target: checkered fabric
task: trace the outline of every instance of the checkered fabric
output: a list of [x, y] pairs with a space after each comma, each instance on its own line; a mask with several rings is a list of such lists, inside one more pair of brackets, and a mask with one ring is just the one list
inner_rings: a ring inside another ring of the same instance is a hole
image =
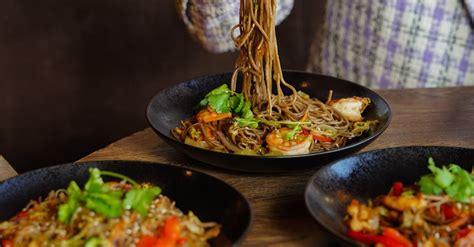
[[372, 88], [403, 88], [426, 87], [439, 87], [465, 85], [474, 85], [474, 31], [473, 26], [474, 0], [328, 0], [324, 33], [320, 42], [321, 46], [317, 54], [312, 54], [308, 70], [315, 71], [357, 82]]
[[[179, 16], [181, 17], [191, 35], [206, 49], [211, 52], [218, 53], [235, 50], [234, 43], [230, 35], [231, 28], [239, 23], [239, 18], [240, 0], [176, 0], [176, 4]], [[293, 0], [279, 0], [277, 3], [277, 25], [291, 12], [293, 5]], [[236, 30], [235, 36], [239, 35], [239, 30]]]

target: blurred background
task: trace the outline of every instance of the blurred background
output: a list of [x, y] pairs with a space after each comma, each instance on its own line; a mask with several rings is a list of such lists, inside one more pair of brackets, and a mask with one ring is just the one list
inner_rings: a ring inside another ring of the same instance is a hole
[[[207, 52], [191, 39], [178, 17], [173, 0], [44, 0], [40, 1], [22, 0], [2, 0], [0, 6], [0, 152], [19, 172], [60, 163], [74, 161], [114, 141], [147, 127], [145, 112], [148, 101], [159, 91], [168, 86], [198, 76], [232, 70], [237, 53], [213, 54]], [[324, 11], [324, 1], [296, 1], [291, 15], [276, 29], [283, 68], [304, 70], [310, 44], [323, 19]]]

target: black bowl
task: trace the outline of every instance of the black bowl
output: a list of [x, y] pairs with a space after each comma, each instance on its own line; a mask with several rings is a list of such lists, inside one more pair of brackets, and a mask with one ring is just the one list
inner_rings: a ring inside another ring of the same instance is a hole
[[285, 80], [291, 83], [298, 89], [308, 93], [312, 96], [323, 100], [327, 98], [329, 90], [334, 90], [334, 98], [350, 97], [354, 96], [369, 97], [373, 103], [366, 109], [364, 115], [367, 119], [378, 120], [380, 124], [373, 131], [351, 141], [344, 147], [337, 149], [321, 152], [301, 155], [281, 156], [259, 156], [241, 155], [217, 152], [197, 148], [178, 141], [171, 135], [171, 129], [179, 126], [181, 120], [192, 117], [196, 112], [196, 107], [199, 101], [211, 90], [222, 84], [230, 82], [231, 73], [227, 73], [202, 77], [181, 83], [161, 91], [150, 102], [147, 109], [147, 120], [155, 132], [169, 144], [178, 150], [199, 161], [220, 167], [235, 170], [251, 172], [284, 172], [323, 165], [329, 162], [356, 152], [375, 140], [388, 127], [391, 117], [391, 111], [389, 105], [381, 96], [367, 88], [351, 82], [331, 77], [303, 72], [284, 71]]
[[49, 191], [61, 188], [66, 188], [71, 180], [75, 180], [81, 187], [88, 177], [88, 167], [96, 167], [102, 170], [114, 171], [126, 175], [139, 182], [150, 182], [160, 187], [163, 194], [175, 201], [178, 208], [185, 212], [191, 210], [203, 221], [211, 221], [218, 222], [222, 226], [220, 235], [211, 241], [212, 246], [227, 246], [238, 245], [248, 230], [251, 222], [251, 210], [249, 204], [242, 194], [229, 185], [213, 177], [196, 171], [178, 167], [153, 163], [129, 161], [100, 161], [96, 162], [84, 162], [79, 165], [72, 163], [35, 170], [12, 178], [0, 183], [0, 221], [6, 220], [13, 216], [26, 206], [30, 200], [46, 196]]
[[419, 146], [412, 147], [402, 147], [376, 150], [358, 154], [342, 159], [323, 167], [312, 176], [307, 185], [305, 193], [306, 206], [312, 215], [319, 223], [346, 243], [356, 245], [359, 244], [345, 236], [347, 229], [343, 222], [347, 206], [353, 198], [365, 202], [369, 199], [388, 192], [394, 182], [400, 181], [409, 186], [419, 180], [420, 176], [430, 173], [427, 167], [428, 157], [432, 157], [437, 165], [446, 165], [450, 163], [455, 163], [470, 171], [474, 160], [474, 149], [451, 147]]

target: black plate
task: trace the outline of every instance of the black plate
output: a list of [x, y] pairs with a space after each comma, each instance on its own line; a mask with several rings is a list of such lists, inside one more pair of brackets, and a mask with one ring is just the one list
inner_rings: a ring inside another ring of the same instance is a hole
[[227, 73], [202, 77], [181, 83], [161, 91], [150, 102], [147, 109], [147, 120], [156, 133], [169, 144], [191, 157], [202, 162], [229, 169], [252, 172], [282, 172], [323, 165], [334, 160], [356, 152], [375, 140], [388, 127], [391, 117], [391, 111], [389, 105], [381, 96], [367, 88], [351, 82], [327, 76], [293, 71], [284, 71], [285, 80], [291, 83], [299, 90], [303, 90], [312, 96], [323, 100], [327, 98], [329, 90], [334, 90], [333, 98], [337, 98], [357, 96], [368, 97], [372, 100], [372, 104], [365, 110], [366, 119], [378, 120], [380, 124], [373, 132], [352, 140], [345, 147], [333, 150], [302, 155], [280, 156], [254, 156], [231, 154], [211, 151], [198, 148], [177, 141], [170, 133], [171, 129], [179, 126], [181, 120], [192, 117], [196, 112], [196, 107], [199, 101], [211, 90], [224, 83], [230, 82], [231, 73]]
[[251, 210], [248, 202], [238, 191], [229, 185], [215, 178], [193, 170], [155, 163], [124, 161], [100, 161], [96, 162], [86, 162], [79, 165], [73, 163], [34, 170], [7, 180], [0, 184], [0, 221], [7, 220], [21, 210], [32, 199], [46, 196], [49, 191], [61, 188], [66, 188], [71, 180], [75, 180], [81, 187], [88, 177], [88, 167], [96, 167], [100, 169], [122, 173], [140, 182], [150, 182], [162, 188], [162, 193], [175, 201], [178, 208], [185, 212], [191, 210], [203, 221], [214, 221], [222, 225], [221, 232], [217, 238], [212, 240], [213, 246], [226, 246], [237, 245], [244, 237], [251, 223]]
[[343, 222], [347, 206], [353, 198], [365, 202], [369, 199], [388, 192], [394, 182], [399, 181], [409, 185], [419, 180], [422, 175], [430, 173], [427, 167], [428, 157], [433, 157], [435, 162], [438, 166], [453, 163], [457, 164], [470, 171], [474, 161], [474, 149], [451, 147], [414, 146], [416, 147], [403, 147], [384, 149], [357, 154], [332, 163], [317, 171], [308, 182], [305, 193], [306, 206], [314, 218], [322, 225], [346, 243], [357, 244], [345, 236], [347, 229]]

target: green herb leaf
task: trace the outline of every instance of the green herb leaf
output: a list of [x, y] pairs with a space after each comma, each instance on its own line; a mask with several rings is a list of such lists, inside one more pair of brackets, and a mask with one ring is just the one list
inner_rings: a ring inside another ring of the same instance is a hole
[[203, 99], [199, 102], [199, 106], [202, 107], [208, 106], [212, 108], [214, 110], [219, 113], [228, 112], [231, 110], [230, 105], [229, 99], [232, 93], [232, 91], [228, 88], [227, 84], [222, 84], [222, 85], [214, 89], [207, 94], [204, 99]]
[[85, 203], [86, 207], [97, 212], [102, 214], [107, 217], [111, 218], [118, 217], [122, 214], [122, 202], [121, 197], [116, 197], [118, 196], [112, 194], [98, 193], [88, 193], [85, 198]]
[[228, 85], [227, 84], [223, 84], [218, 87], [210, 91], [206, 96], [207, 97], [211, 96], [211, 95], [228, 94], [232, 92], [228, 87]]
[[89, 171], [90, 176], [86, 183], [84, 187], [85, 191], [90, 192], [97, 192], [102, 191], [104, 182], [103, 181], [101, 177], [100, 170], [97, 168], [90, 168]]
[[63, 223], [67, 224], [71, 221], [70, 220], [79, 207], [79, 202], [81, 195], [81, 190], [80, 188], [75, 181], [71, 181], [67, 189], [68, 199], [69, 200], [65, 203], [60, 205], [58, 211], [58, 219]]
[[248, 101], [246, 101], [243, 107], [241, 117], [245, 119], [250, 119], [254, 118], [254, 115], [252, 111], [251, 110], [251, 103]]
[[300, 125], [296, 125], [292, 130], [286, 133], [283, 137], [285, 140], [290, 141], [288, 140], [293, 140], [295, 138], [296, 134], [300, 132], [301, 131], [301, 127]]
[[224, 94], [215, 94], [208, 97], [208, 105], [212, 108], [218, 113], [223, 113], [230, 112], [229, 102], [230, 94], [222, 93]]
[[244, 106], [245, 102], [244, 98], [242, 94], [237, 93], [237, 94], [231, 97], [230, 100], [230, 106], [232, 110], [235, 114], [240, 114]]
[[420, 188], [423, 193], [430, 194], [439, 194], [444, 191], [448, 196], [457, 201], [466, 203], [470, 201], [471, 197], [474, 196], [474, 184], [473, 177], [467, 171], [463, 169], [459, 166], [454, 164], [450, 164], [448, 169], [444, 166], [441, 168], [437, 168], [432, 158], [430, 157], [428, 161], [429, 164], [428, 167], [432, 174], [429, 174], [422, 177], [419, 182]]
[[[114, 189], [103, 182], [101, 175], [110, 176], [121, 179], [137, 187], [139, 186], [137, 182], [126, 176], [114, 172], [106, 171], [101, 171], [96, 168], [91, 168], [89, 171], [89, 178], [84, 187], [84, 191], [81, 191], [80, 187], [73, 181], [69, 184], [67, 191], [68, 195], [68, 201], [58, 207], [58, 219], [62, 222], [67, 224], [76, 211], [82, 204], [86, 207], [109, 218], [119, 217], [122, 213], [125, 206], [123, 198], [124, 196], [124, 191], [119, 189]], [[141, 214], [145, 212], [155, 195], [159, 194], [161, 190], [157, 187], [143, 189], [138, 187], [131, 190], [139, 190], [139, 199], [134, 200], [130, 207]]]
[[462, 169], [457, 171], [455, 180], [453, 184], [448, 188], [446, 189], [446, 193], [455, 200], [466, 203], [470, 201], [470, 197], [474, 195], [474, 187], [472, 179], [469, 173]]
[[143, 217], [145, 217], [148, 211], [150, 205], [154, 198], [161, 193], [161, 189], [158, 187], [154, 187], [150, 188], [135, 188], [128, 191], [123, 202], [124, 209], [132, 209], [137, 212]]
[[419, 182], [420, 188], [421, 191], [426, 194], [433, 195], [431, 194], [437, 195], [441, 194], [442, 190], [443, 191], [434, 181], [432, 176], [430, 175], [424, 175], [426, 176], [422, 176]]
[[444, 165], [442, 168], [437, 168], [432, 157], [430, 157], [428, 161], [429, 164], [428, 169], [430, 169], [434, 175], [434, 180], [437, 184], [439, 186], [444, 189], [445, 188], [446, 188], [454, 181], [455, 177]]

